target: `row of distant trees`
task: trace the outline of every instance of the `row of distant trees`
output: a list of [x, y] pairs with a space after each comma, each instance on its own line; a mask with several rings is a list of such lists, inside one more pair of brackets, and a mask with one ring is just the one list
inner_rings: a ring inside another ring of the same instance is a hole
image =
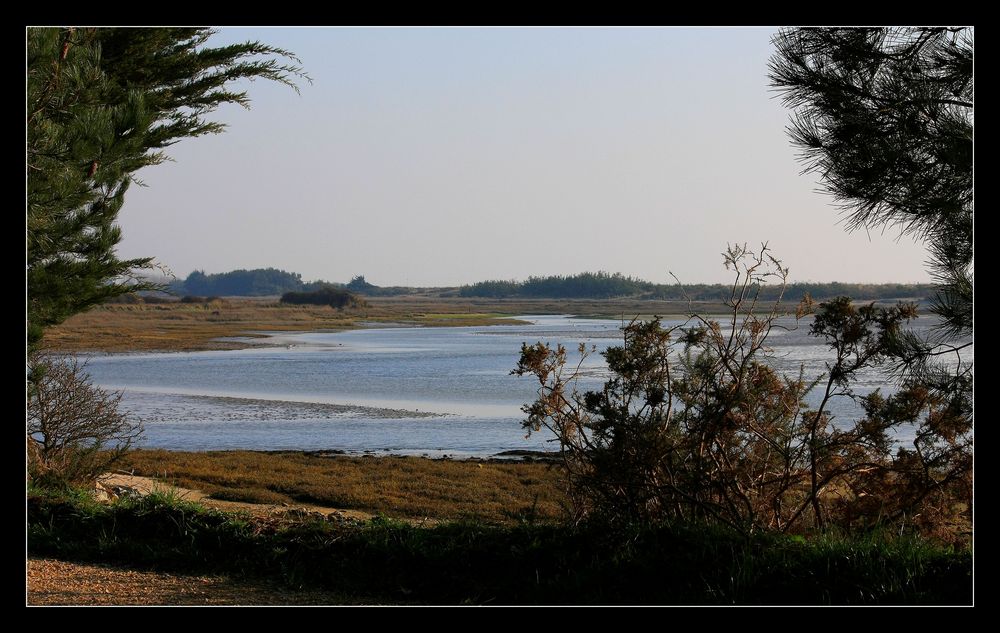
[[325, 288], [341, 288], [356, 294], [371, 296], [380, 296], [400, 294], [409, 289], [390, 287], [384, 288], [368, 283], [363, 276], [356, 276], [347, 284], [334, 283], [321, 280], [304, 282], [300, 274], [273, 268], [247, 270], [241, 269], [223, 273], [207, 274], [203, 271], [193, 271], [185, 280], [177, 280], [168, 285], [172, 293], [179, 295], [208, 296], [269, 296], [290, 293], [316, 292]]
[[351, 307], [363, 307], [366, 303], [356, 295], [342, 288], [331, 286], [325, 286], [309, 291], [294, 291], [284, 293], [281, 297], [281, 302], [291, 304], [327, 305], [334, 308], [341, 309]]
[[619, 273], [611, 273], [600, 271], [595, 273], [587, 272], [569, 276], [533, 276], [523, 282], [512, 280], [489, 280], [462, 287], [459, 292], [460, 296], [502, 298], [513, 297], [536, 298], [608, 298], [634, 296], [648, 293], [656, 289], [656, 284]]
[[[464, 286], [459, 291], [460, 296], [498, 298], [565, 298], [598, 299], [629, 297], [640, 299], [712, 301], [722, 301], [730, 298], [732, 287], [724, 284], [657, 284], [617, 273], [590, 272], [569, 276], [530, 277], [527, 281], [491, 280]], [[861, 284], [836, 282], [826, 283], [804, 282], [789, 284], [784, 290], [784, 298], [799, 301], [807, 295], [817, 299], [850, 296], [859, 300], [922, 299], [932, 295], [933, 287], [929, 284]], [[760, 287], [760, 297], [766, 300], [775, 300], [782, 288], [777, 285]]]
[[175, 282], [172, 289], [179, 294], [229, 296], [256, 296], [279, 295], [286, 292], [302, 290], [304, 285], [300, 274], [288, 272], [272, 268], [248, 270], [243, 269], [217, 274], [207, 274], [202, 271], [195, 271], [182, 281]]
[[[724, 284], [658, 284], [622, 274], [602, 272], [588, 272], [567, 276], [534, 276], [523, 282], [511, 280], [490, 280], [460, 287], [458, 294], [463, 297], [507, 298], [569, 298], [586, 299], [629, 298], [663, 300], [723, 301], [730, 297], [731, 287]], [[195, 270], [186, 279], [173, 282], [169, 287], [174, 294], [200, 296], [271, 296], [294, 292], [313, 292], [329, 287], [342, 289], [364, 296], [390, 296], [406, 293], [413, 289], [400, 287], [380, 287], [370, 283], [362, 276], [356, 276], [345, 284], [320, 280], [304, 282], [300, 274], [273, 268], [242, 270], [211, 274]], [[929, 284], [861, 284], [836, 282], [826, 283], [805, 282], [790, 284], [784, 290], [784, 298], [798, 301], [808, 295], [816, 300], [848, 295], [858, 300], [925, 299], [933, 294], [933, 286]], [[780, 286], [763, 286], [760, 291], [761, 299], [774, 300], [779, 296]]]

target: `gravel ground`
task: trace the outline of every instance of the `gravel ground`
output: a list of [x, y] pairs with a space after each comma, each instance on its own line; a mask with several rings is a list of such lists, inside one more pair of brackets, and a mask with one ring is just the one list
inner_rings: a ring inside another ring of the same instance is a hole
[[330, 605], [363, 604], [362, 600], [328, 592], [311, 590], [295, 591], [273, 583], [236, 581], [225, 577], [181, 575], [91, 564], [75, 563], [43, 558], [27, 559], [26, 605]]

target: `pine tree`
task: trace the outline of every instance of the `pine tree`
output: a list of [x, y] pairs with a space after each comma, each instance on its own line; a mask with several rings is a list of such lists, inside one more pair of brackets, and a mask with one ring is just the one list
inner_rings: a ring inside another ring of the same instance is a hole
[[249, 106], [248, 94], [228, 88], [236, 80], [262, 78], [296, 87], [292, 79], [307, 78], [289, 51], [255, 42], [212, 48], [205, 45], [215, 31], [199, 28], [169, 29], [31, 28], [27, 34], [27, 335], [29, 348], [36, 348], [46, 328], [114, 296], [151, 287], [135, 273], [151, 266], [152, 258], [120, 260], [114, 251], [122, 236], [115, 221], [139, 169], [167, 160], [162, 150], [181, 139], [224, 131], [225, 125], [205, 118], [223, 102]]
[[820, 174], [822, 185], [845, 210], [849, 229], [894, 227], [928, 242], [930, 269], [937, 283], [936, 312], [944, 318], [946, 336], [971, 334], [973, 323], [973, 34], [970, 28], [852, 28], [818, 29], [784, 29], [774, 39], [776, 51], [771, 60], [771, 82], [794, 112], [790, 133], [793, 144], [800, 148], [807, 170]]
[[793, 143], [800, 148], [808, 170], [819, 174], [824, 187], [846, 211], [849, 228], [897, 228], [926, 241], [936, 289], [932, 311], [941, 317], [941, 326], [925, 337], [903, 330], [890, 341], [901, 390], [885, 399], [875, 392], [864, 401], [869, 420], [908, 418], [915, 431], [911, 449], [900, 449], [895, 482], [912, 490], [943, 490], [948, 486], [964, 487], [967, 512], [971, 513], [974, 366], [966, 350], [973, 346], [973, 229], [974, 225], [973, 158], [974, 93], [973, 70], [973, 33], [971, 28], [784, 29], [773, 39], [777, 50], [771, 60], [771, 81], [795, 112], [790, 132]]

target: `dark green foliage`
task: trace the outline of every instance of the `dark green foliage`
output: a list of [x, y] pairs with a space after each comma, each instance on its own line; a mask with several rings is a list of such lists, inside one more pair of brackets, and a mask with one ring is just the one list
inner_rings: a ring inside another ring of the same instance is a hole
[[119, 260], [113, 252], [122, 235], [114, 223], [131, 180], [127, 175], [157, 160], [147, 154], [143, 138], [155, 123], [155, 115], [138, 92], [124, 92], [105, 71], [96, 39], [54, 29], [28, 29], [27, 122], [27, 241], [28, 343], [33, 346], [41, 339], [44, 328], [61, 322], [70, 315], [143, 285], [122, 279], [133, 269], [149, 266], [150, 259]]
[[498, 298], [515, 296], [530, 298], [607, 298], [631, 296], [653, 289], [653, 284], [617, 273], [612, 274], [602, 271], [595, 273], [585, 273], [569, 276], [530, 277], [527, 281], [520, 283], [513, 281], [492, 281], [480, 282], [471, 286], [463, 286], [460, 291], [460, 296], [468, 297], [479, 296]]
[[136, 270], [151, 267], [151, 258], [119, 260], [114, 249], [122, 237], [116, 221], [127, 190], [141, 168], [167, 160], [161, 150], [184, 138], [223, 131], [224, 125], [204, 118], [223, 103], [249, 104], [246, 92], [232, 92], [226, 87], [240, 79], [263, 78], [291, 85], [290, 77], [303, 76], [299, 67], [281, 64], [276, 58], [294, 59], [289, 52], [254, 42], [214, 49], [205, 45], [212, 33], [209, 29], [29, 28], [27, 34], [27, 309], [29, 346], [36, 347], [46, 328], [92, 306], [122, 294], [151, 287], [149, 282], [135, 278]]
[[459, 296], [466, 297], [478, 297], [505, 298], [518, 296], [521, 287], [521, 283], [513, 280], [504, 281], [500, 280], [481, 281], [471, 285], [462, 286], [459, 291]]
[[241, 269], [223, 273], [207, 274], [202, 271], [194, 271], [184, 281], [184, 290], [190, 294], [224, 296], [271, 296], [302, 289], [303, 283], [300, 274], [287, 272], [273, 268], [247, 270]]
[[[831, 299], [840, 296], [850, 296], [858, 300], [893, 301], [901, 299], [922, 300], [932, 296], [933, 286], [929, 284], [869, 284], [834, 282], [798, 282], [788, 284], [783, 289], [778, 285], [763, 285], [760, 289], [760, 298], [765, 301], [774, 301], [780, 297], [789, 302], [799, 302], [807, 297], [817, 300]], [[643, 298], [703, 301], [724, 301], [730, 297], [731, 287], [724, 284], [685, 284], [672, 286], [659, 285]]]
[[[352, 278], [350, 282], [342, 287], [352, 292], [367, 296], [378, 297], [395, 296], [409, 294], [413, 289], [405, 287], [380, 287], [367, 282], [364, 276], [359, 275]], [[318, 284], [323, 284], [326, 282], [315, 282]]]
[[870, 28], [862, 29], [784, 29], [773, 39], [777, 50], [771, 61], [771, 81], [795, 113], [790, 131], [793, 144], [799, 147], [808, 170], [821, 174], [824, 187], [846, 211], [849, 229], [891, 227], [927, 240], [931, 255], [930, 268], [938, 283], [937, 312], [944, 316], [951, 334], [971, 332], [973, 279], [973, 33], [971, 28]]
[[[771, 61], [771, 81], [794, 112], [790, 134], [809, 170], [821, 175], [824, 187], [845, 210], [849, 229], [896, 229], [926, 241], [930, 257], [927, 263], [936, 282], [931, 311], [944, 318], [938, 330], [924, 338], [906, 330], [893, 333], [886, 350], [894, 360], [901, 391], [887, 399], [876, 393], [864, 403], [872, 421], [910, 416], [917, 429], [916, 440], [900, 454], [901, 471], [892, 483], [924, 481], [916, 488], [943, 490], [958, 486], [969, 503], [965, 511], [971, 515], [971, 484], [973, 363], [968, 354], [972, 350], [974, 242], [973, 141], [974, 110], [973, 37], [972, 28], [869, 28], [861, 29], [783, 29], [774, 39], [777, 50]], [[903, 497], [913, 497], [913, 491], [900, 484]], [[938, 504], [937, 510], [951, 511], [947, 504]]]
[[247, 270], [241, 269], [223, 273], [207, 274], [203, 271], [194, 271], [183, 281], [178, 280], [171, 284], [171, 291], [177, 294], [208, 295], [213, 296], [271, 296], [291, 292], [314, 292], [329, 288], [342, 288], [355, 294], [371, 296], [394, 296], [410, 292], [410, 288], [390, 287], [379, 287], [369, 283], [361, 276], [356, 276], [347, 285], [319, 280], [304, 283], [300, 274], [272, 268]]
[[305, 282], [300, 286], [302, 287], [295, 289], [304, 292], [312, 292], [327, 287], [336, 287], [338, 288], [343, 287], [343, 284], [321, 280], [316, 280], [309, 282]]
[[359, 275], [352, 278], [345, 288], [353, 292], [364, 293], [371, 290], [376, 290], [378, 287], [367, 282], [364, 277]]
[[634, 295], [650, 289], [653, 284], [617, 273], [611, 274], [601, 271], [597, 273], [583, 273], [571, 276], [531, 277], [521, 285], [520, 292], [524, 297], [542, 297], [563, 298], [576, 297], [599, 298], [610, 298]]
[[176, 571], [217, 572], [278, 577], [295, 586], [322, 586], [381, 601], [450, 604], [971, 604], [971, 554], [947, 551], [912, 539], [874, 535], [857, 538], [827, 537], [815, 540], [764, 535], [746, 539], [721, 529], [698, 525], [627, 526], [614, 530], [598, 524], [569, 527], [523, 525], [509, 529], [464, 523], [422, 529], [380, 518], [357, 528], [309, 518], [277, 524], [209, 511], [160, 494], [103, 507], [84, 500], [31, 495], [28, 500], [28, 549], [30, 554], [137, 565]]
[[[732, 288], [725, 284], [657, 284], [617, 274], [597, 273], [583, 273], [575, 276], [532, 277], [526, 282], [491, 280], [461, 287], [458, 294], [463, 297], [517, 298], [563, 298], [596, 299], [623, 297], [633, 297], [637, 299], [720, 302], [729, 298]], [[799, 301], [808, 296], [819, 300], [847, 295], [863, 300], [923, 299], [932, 295], [933, 287], [928, 284], [864, 284], [800, 282], [789, 284], [783, 289], [774, 285], [760, 287], [761, 300], [772, 301], [781, 296], [790, 301]]]
[[361, 306], [365, 303], [355, 295], [343, 289], [328, 285], [317, 290], [309, 292], [288, 292], [282, 295], [281, 303], [296, 304], [327, 305], [335, 308], [356, 307]]
[[161, 28], [157, 29], [112, 28], [92, 30], [101, 48], [102, 67], [113, 76], [121, 91], [140, 91], [149, 109], [156, 113], [156, 124], [143, 141], [148, 149], [160, 149], [173, 144], [181, 139], [224, 131], [224, 124], [207, 120], [205, 116], [224, 103], [235, 103], [248, 108], [251, 101], [245, 91], [232, 91], [229, 86], [238, 79], [266, 79], [297, 88], [291, 79], [305, 76], [298, 66], [282, 62], [281, 58], [297, 62], [296, 56], [288, 51], [256, 42], [250, 42], [217, 48], [205, 46], [215, 31], [203, 28]]

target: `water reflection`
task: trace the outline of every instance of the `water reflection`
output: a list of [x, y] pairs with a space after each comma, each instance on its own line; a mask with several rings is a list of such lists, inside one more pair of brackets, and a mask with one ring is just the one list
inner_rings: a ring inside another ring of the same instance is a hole
[[[272, 346], [233, 351], [95, 356], [87, 367], [97, 385], [126, 389], [125, 405], [145, 421], [147, 446], [191, 450], [230, 449], [333, 449], [418, 454], [489, 455], [512, 449], [544, 450], [553, 448], [543, 433], [525, 439], [519, 406], [533, 399], [537, 385], [530, 379], [508, 375], [518, 358], [521, 343], [541, 341], [563, 344], [573, 355], [580, 342], [598, 351], [585, 362], [588, 377], [582, 387], [599, 385], [606, 369], [598, 352], [621, 342], [621, 321], [530, 315], [519, 318], [533, 322], [528, 326], [508, 326], [366, 329], [343, 332], [281, 333], [271, 340]], [[772, 333], [773, 361], [780, 370], [795, 373], [803, 366], [808, 377], [822, 374], [830, 352], [802, 327]], [[860, 373], [856, 386], [859, 394], [892, 387], [878, 371]], [[849, 401], [839, 401], [832, 412], [843, 421], [855, 416], [858, 408]], [[919, 327], [928, 328], [931, 319], [920, 319]], [[794, 320], [787, 319], [781, 325], [794, 328]]]

